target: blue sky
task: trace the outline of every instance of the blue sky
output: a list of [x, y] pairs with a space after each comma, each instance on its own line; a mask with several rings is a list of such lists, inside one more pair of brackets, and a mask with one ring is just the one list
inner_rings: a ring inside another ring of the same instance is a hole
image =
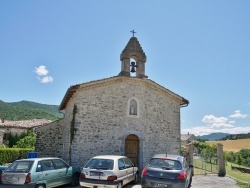
[[181, 127], [182, 133], [192, 133], [196, 135], [202, 135], [214, 132], [241, 133], [250, 132], [250, 73], [250, 1], [246, 0], [237, 1], [225, 0], [198, 1], [130, 0], [123, 1], [111, 0], [53, 0], [38, 0], [34, 1], [26, 0], [0, 0], [0, 81], [1, 85], [0, 94], [0, 100], [7, 102], [14, 102], [25, 100], [46, 104], [52, 104], [59, 105], [68, 88], [72, 85], [118, 75], [121, 69], [120, 55], [132, 35], [130, 31], [134, 29], [137, 33], [135, 35], [139, 41], [147, 57], [145, 74], [152, 80], [189, 100], [189, 106], [181, 109]]

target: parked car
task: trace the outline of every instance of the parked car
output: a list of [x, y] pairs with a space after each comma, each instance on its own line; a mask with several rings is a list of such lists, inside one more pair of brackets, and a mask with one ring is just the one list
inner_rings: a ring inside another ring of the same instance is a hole
[[12, 187], [21, 188], [50, 188], [62, 185], [71, 183], [72, 186], [76, 186], [79, 184], [79, 180], [80, 170], [79, 170], [68, 165], [66, 162], [59, 158], [32, 158], [28, 159], [22, 159], [14, 161], [8, 168], [4, 170], [0, 177], [0, 188], [8, 188]]
[[137, 183], [138, 177], [138, 168], [134, 166], [134, 164], [125, 156], [108, 155], [105, 155], [101, 156], [96, 156], [89, 160], [83, 168], [79, 179], [80, 185], [84, 187], [95, 187], [116, 188], [120, 188], [125, 185], [131, 182], [136, 183]]
[[192, 181], [192, 165], [188, 165], [185, 157], [177, 155], [161, 154], [157, 154], [151, 158], [142, 171], [141, 178], [141, 182], [142, 188], [149, 187], [154, 187], [175, 188], [186, 188], [190, 186]]
[[1, 166], [0, 164], [0, 174], [2, 174], [2, 172], [8, 167], [6, 166]]

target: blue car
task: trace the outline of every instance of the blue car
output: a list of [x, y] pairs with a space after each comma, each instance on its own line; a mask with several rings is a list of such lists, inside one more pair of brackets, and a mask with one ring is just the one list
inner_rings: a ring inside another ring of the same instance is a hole
[[66, 162], [59, 158], [32, 158], [28, 159], [21, 159], [15, 161], [0, 174], [0, 187], [3, 188], [44, 188], [50, 188], [59, 186], [67, 184], [71, 184], [73, 186], [78, 186], [79, 182], [80, 169], [69, 166]]
[[141, 178], [141, 184], [142, 188], [156, 187], [163, 188], [187, 188], [191, 186], [192, 178], [192, 170], [193, 166], [187, 164], [187, 161], [185, 157], [177, 155], [162, 154], [158, 154], [154, 156], [153, 156], [142, 171]]

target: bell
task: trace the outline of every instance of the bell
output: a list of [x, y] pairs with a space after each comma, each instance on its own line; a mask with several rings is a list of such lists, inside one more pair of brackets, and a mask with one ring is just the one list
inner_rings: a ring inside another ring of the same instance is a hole
[[131, 71], [132, 73], [136, 72], [135, 69], [135, 67], [137, 67], [135, 63], [136, 62], [131, 62], [131, 66], [130, 64], [131, 68], [132, 66]]

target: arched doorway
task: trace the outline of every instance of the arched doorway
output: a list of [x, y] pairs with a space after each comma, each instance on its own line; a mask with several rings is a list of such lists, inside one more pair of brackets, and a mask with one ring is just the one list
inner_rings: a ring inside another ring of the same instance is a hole
[[125, 140], [125, 154], [134, 164], [134, 165], [138, 166], [139, 164], [139, 140], [137, 136], [133, 134], [129, 135], [128, 135]]

